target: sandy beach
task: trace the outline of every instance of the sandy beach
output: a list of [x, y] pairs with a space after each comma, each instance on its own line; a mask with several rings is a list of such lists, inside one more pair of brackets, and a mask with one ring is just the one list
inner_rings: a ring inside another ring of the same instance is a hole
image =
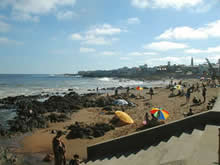
[[[86, 146], [94, 144], [100, 142], [132, 133], [136, 131], [136, 129], [142, 126], [142, 122], [144, 118], [145, 113], [150, 111], [152, 107], [161, 107], [169, 112], [169, 117], [166, 121], [166, 123], [180, 119], [184, 117], [183, 113], [189, 111], [189, 108], [192, 103], [193, 96], [196, 96], [203, 101], [202, 95], [201, 91], [191, 93], [190, 101], [187, 105], [185, 96], [168, 97], [171, 93], [170, 89], [166, 89], [165, 87], [159, 88], [154, 88], [155, 95], [154, 93], [152, 100], [150, 99], [150, 95], [145, 93], [149, 92], [149, 89], [145, 89], [141, 91], [134, 90], [130, 90], [130, 94], [133, 94], [137, 96], [142, 96], [137, 98], [129, 98], [129, 102], [130, 101], [136, 104], [136, 107], [129, 107], [124, 110], [131, 116], [135, 122], [134, 124], [117, 127], [115, 129], [108, 132], [103, 136], [98, 138], [88, 139], [74, 139], [70, 140], [66, 139], [65, 134], [62, 138], [66, 146], [66, 156], [69, 160], [75, 153], [79, 154], [81, 158], [86, 159], [87, 155], [86, 150]], [[50, 123], [49, 128], [43, 129], [35, 130], [32, 135], [24, 137], [20, 142], [22, 147], [16, 150], [16, 152], [21, 153], [52, 153], [52, 140], [55, 135], [50, 132], [53, 130], [59, 130], [68, 131], [65, 127], [70, 125], [76, 122], [83, 122], [87, 124], [96, 123], [102, 122], [107, 123], [114, 117], [114, 113], [109, 113], [101, 108], [84, 108], [68, 117], [72, 118], [66, 122], [56, 123]], [[192, 109], [195, 114], [200, 112], [207, 111], [207, 105], [209, 100], [218, 94], [218, 88], [213, 88], [207, 87], [207, 98], [205, 103], [198, 106], [193, 106]], [[186, 81], [196, 83], [197, 80]], [[119, 94], [125, 92], [119, 90]], [[177, 93], [176, 89], [173, 93]]]

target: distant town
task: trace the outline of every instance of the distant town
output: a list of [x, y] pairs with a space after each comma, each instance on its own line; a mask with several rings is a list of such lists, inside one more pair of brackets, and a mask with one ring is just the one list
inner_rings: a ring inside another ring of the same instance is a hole
[[171, 77], [178, 78], [184, 77], [185, 78], [195, 78], [203, 76], [204, 77], [210, 77], [214, 75], [220, 75], [220, 58], [217, 63], [210, 63], [208, 59], [206, 59], [207, 63], [196, 65], [194, 65], [194, 62], [192, 57], [191, 59], [191, 63], [189, 62], [190, 65], [179, 65], [173, 64], [173, 66], [169, 60], [167, 64], [168, 65], [162, 65], [158, 66], [150, 67], [146, 64], [138, 67], [134, 67], [130, 68], [126, 67], [121, 68], [112, 70], [106, 70], [86, 71], [79, 71], [77, 75], [79, 75], [83, 77], [116, 77], [123, 78], [154, 79], [158, 79]]

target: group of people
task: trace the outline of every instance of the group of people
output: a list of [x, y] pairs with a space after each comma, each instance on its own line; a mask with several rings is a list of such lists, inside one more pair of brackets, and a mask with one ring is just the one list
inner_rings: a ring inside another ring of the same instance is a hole
[[[62, 140], [61, 141], [62, 131], [58, 131], [56, 136], [54, 137], [52, 142], [54, 157], [54, 161], [55, 165], [66, 165], [66, 159], [65, 155], [66, 151], [65, 146]], [[80, 165], [81, 161], [82, 162], [79, 158], [79, 155], [75, 154], [74, 154], [72, 159], [69, 161], [69, 165]]]
[[145, 124], [144, 122], [145, 127], [152, 127], [158, 125], [163, 124], [166, 122], [162, 120], [158, 120], [160, 114], [159, 112], [157, 117], [154, 116], [154, 114], [151, 114], [151, 119], [149, 119], [150, 117], [147, 111], [145, 114], [144, 120]]
[[[195, 89], [195, 86], [193, 85], [187, 89], [185, 96], [186, 96], [186, 103], [189, 103], [190, 98], [191, 94], [192, 93], [196, 91], [200, 92], [198, 91], [200, 91], [199, 88], [200, 88], [198, 82]], [[202, 92], [203, 102], [201, 103], [205, 103], [206, 101], [206, 96], [207, 92], [206, 94], [207, 90], [206, 87], [203, 83], [202, 85]], [[201, 102], [201, 100], [195, 97], [193, 99], [193, 103], [197, 104], [197, 103]]]

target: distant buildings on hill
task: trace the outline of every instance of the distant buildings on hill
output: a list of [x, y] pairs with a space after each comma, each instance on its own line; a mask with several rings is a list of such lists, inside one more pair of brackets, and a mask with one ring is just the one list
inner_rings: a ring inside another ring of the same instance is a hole
[[[151, 67], [148, 67], [147, 63], [138, 67], [133, 67], [131, 68], [125, 67], [113, 70], [106, 70], [86, 71], [79, 71], [78, 74], [85, 77], [130, 77], [128, 78], [137, 77], [145, 77], [155, 75], [168, 76], [171, 74], [174, 76], [196, 76], [200, 75], [208, 74], [210, 70], [210, 66], [208, 64], [204, 63], [205, 64], [194, 65], [194, 62], [192, 57], [190, 65], [175, 65], [177, 64], [171, 65], [171, 61], [168, 61], [167, 65], [163, 65]], [[212, 63], [212, 67], [216, 70], [217, 73], [220, 73], [220, 58], [216, 64]]]

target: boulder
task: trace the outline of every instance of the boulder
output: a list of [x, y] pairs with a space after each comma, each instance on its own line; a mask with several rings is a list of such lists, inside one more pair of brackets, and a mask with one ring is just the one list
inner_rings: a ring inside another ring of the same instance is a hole
[[68, 135], [67, 136], [66, 135], [67, 139], [84, 138], [90, 139], [94, 137], [97, 137], [104, 136], [105, 132], [109, 131], [115, 128], [111, 125], [103, 123], [100, 123], [88, 125], [84, 123], [75, 122], [77, 123], [74, 124], [69, 126], [68, 128], [70, 131]]
[[65, 114], [60, 114], [52, 113], [46, 117], [48, 121], [53, 122], [51, 123], [56, 122], [63, 122], [69, 119], [69, 117]]

